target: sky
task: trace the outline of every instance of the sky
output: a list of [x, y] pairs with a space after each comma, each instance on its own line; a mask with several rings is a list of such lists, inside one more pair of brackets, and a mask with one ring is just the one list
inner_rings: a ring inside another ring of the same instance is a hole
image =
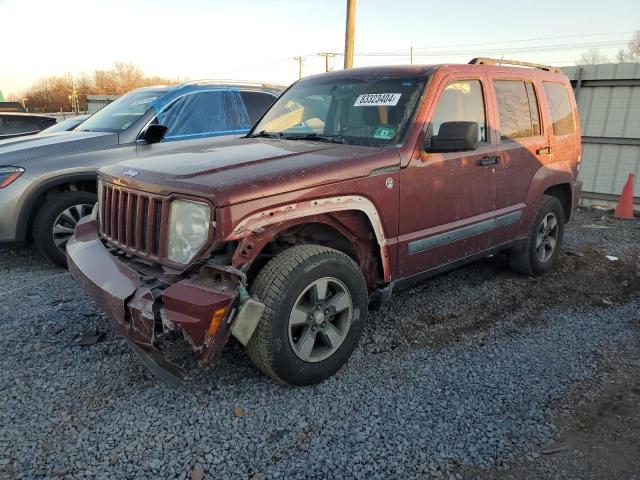
[[[109, 68], [115, 61], [134, 62], [150, 75], [158, 75], [178, 80], [207, 78], [268, 81], [287, 84], [298, 78], [298, 65], [292, 57], [304, 55], [303, 76], [324, 72], [325, 64], [319, 52], [343, 53], [346, 10], [346, 0], [234, 0], [0, 0], [0, 88], [5, 95], [23, 90], [40, 77]], [[414, 63], [465, 63], [475, 56], [489, 56], [571, 66], [582, 52], [590, 48], [597, 48], [611, 57], [628, 42], [635, 30], [640, 30], [640, 0], [560, 0], [512, 1], [357, 0], [354, 66], [409, 63], [410, 46], [414, 48]], [[343, 56], [331, 58], [331, 68], [342, 68]]]

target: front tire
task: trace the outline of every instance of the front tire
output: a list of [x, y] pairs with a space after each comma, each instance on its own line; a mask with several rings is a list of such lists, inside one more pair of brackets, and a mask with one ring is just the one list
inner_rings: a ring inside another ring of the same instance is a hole
[[555, 265], [560, 249], [564, 234], [565, 222], [564, 213], [561, 203], [556, 197], [545, 195], [538, 210], [529, 235], [522, 246], [510, 253], [509, 258], [511, 268], [518, 273], [534, 276], [545, 274]]
[[264, 266], [251, 286], [251, 290], [265, 305], [264, 313], [247, 347], [248, 354], [253, 363], [265, 374], [283, 383], [291, 385], [310, 385], [318, 383], [331, 376], [345, 364], [358, 344], [366, 320], [368, 299], [366, 284], [360, 269], [350, 257], [336, 250], [316, 245], [303, 245], [289, 248], [275, 257]]
[[90, 214], [93, 207], [97, 200], [96, 194], [84, 191], [68, 191], [60, 194], [42, 206], [36, 215], [33, 226], [33, 238], [36, 249], [44, 257], [63, 267], [67, 267], [66, 254], [66, 244], [73, 233], [76, 225], [80, 218]]

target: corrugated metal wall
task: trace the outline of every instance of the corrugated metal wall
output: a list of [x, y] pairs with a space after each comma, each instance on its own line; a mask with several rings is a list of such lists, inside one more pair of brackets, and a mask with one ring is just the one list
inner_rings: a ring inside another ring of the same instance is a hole
[[628, 173], [634, 173], [636, 177], [634, 192], [635, 197], [640, 197], [640, 64], [606, 64], [562, 68], [563, 72], [572, 80], [580, 114], [582, 133], [582, 161], [580, 176], [583, 183], [583, 190], [585, 198], [606, 199], [619, 195], [627, 179]]
[[91, 114], [95, 113], [107, 105], [115, 100], [120, 97], [117, 95], [87, 95], [87, 113]]

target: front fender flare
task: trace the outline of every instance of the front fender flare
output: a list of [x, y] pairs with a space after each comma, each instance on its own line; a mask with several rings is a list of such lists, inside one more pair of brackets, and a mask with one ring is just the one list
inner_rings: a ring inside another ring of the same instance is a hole
[[391, 282], [391, 271], [387, 240], [378, 211], [373, 203], [368, 198], [358, 195], [344, 196], [329, 197], [288, 204], [255, 212], [242, 219], [236, 226], [233, 231], [225, 240], [230, 241], [240, 241], [250, 236], [261, 234], [269, 227], [275, 224], [282, 224], [315, 216], [343, 211], [356, 210], [364, 213], [372, 226], [379, 247], [383, 273], [384, 282]]

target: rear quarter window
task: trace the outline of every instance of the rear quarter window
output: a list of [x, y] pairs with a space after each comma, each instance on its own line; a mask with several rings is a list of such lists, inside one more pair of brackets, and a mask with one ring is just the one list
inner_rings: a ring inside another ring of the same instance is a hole
[[549, 82], [543, 82], [543, 86], [549, 107], [553, 128], [554, 135], [558, 136], [575, 132], [575, 122], [567, 88], [564, 84]]

